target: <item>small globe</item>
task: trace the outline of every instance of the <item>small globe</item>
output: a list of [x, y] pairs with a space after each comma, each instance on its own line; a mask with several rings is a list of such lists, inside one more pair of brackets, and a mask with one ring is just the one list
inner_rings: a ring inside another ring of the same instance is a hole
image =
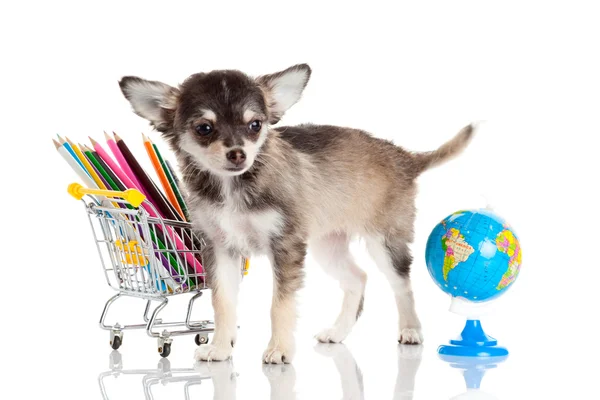
[[509, 225], [499, 216], [488, 210], [473, 210], [469, 211], [459, 211], [447, 217], [434, 228], [429, 237], [426, 248], [426, 261], [428, 270], [435, 283], [445, 292], [454, 297], [461, 297], [473, 302], [482, 302], [496, 298], [513, 285], [520, 271], [522, 253], [518, 238]]

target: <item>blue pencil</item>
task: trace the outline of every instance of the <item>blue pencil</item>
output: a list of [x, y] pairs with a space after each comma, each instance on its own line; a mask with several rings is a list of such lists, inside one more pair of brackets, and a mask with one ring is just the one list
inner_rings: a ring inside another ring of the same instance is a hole
[[62, 144], [73, 157], [86, 173], [87, 174], [91, 177], [91, 176], [87, 170], [84, 165], [76, 154], [71, 145], [70, 141], [61, 137], [57, 134], [58, 139], [59, 137], [60, 144]]

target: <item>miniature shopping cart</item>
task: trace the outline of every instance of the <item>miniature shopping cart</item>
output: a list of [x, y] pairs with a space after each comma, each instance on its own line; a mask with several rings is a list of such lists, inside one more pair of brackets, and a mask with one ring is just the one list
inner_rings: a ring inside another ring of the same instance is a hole
[[[145, 196], [136, 190], [131, 189], [124, 192], [82, 188], [78, 183], [72, 183], [68, 190], [73, 197], [84, 202], [107, 282], [118, 293], [108, 300], [101, 314], [100, 328], [110, 331], [110, 346], [116, 350], [122, 345], [123, 331], [131, 329], [145, 329], [148, 336], [158, 339], [158, 351], [162, 357], [167, 357], [171, 350], [172, 336], [196, 333], [195, 340], [197, 345], [208, 343], [208, 335], [214, 331], [214, 322], [207, 320], [191, 321], [193, 305], [207, 287], [206, 274], [202, 265], [202, 253], [205, 243], [192, 229], [190, 223], [168, 220], [150, 215], [160, 215], [150, 202], [145, 200]], [[123, 295], [147, 300], [142, 323], [125, 325], [118, 324], [108, 325], [105, 321], [110, 307]], [[187, 294], [192, 294], [188, 304], [186, 318], [184, 322], [165, 322], [157, 316], [167, 306], [169, 296]], [[248, 271], [248, 260], [242, 257], [240, 270], [243, 277]], [[153, 301], [161, 302], [151, 311]]]

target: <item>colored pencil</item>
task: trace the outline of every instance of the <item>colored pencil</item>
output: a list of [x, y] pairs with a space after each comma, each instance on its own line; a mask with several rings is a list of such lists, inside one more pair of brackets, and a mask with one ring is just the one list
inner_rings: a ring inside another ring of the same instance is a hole
[[71, 142], [61, 137], [57, 134], [59, 141], [67, 150], [78, 163], [79, 163], [81, 167], [85, 172], [85, 167], [78, 157], [72, 146]]
[[[115, 173], [100, 157], [97, 153], [86, 146], [81, 146], [85, 149], [85, 153], [105, 179], [113, 190], [122, 191], [127, 189], [121, 181], [117, 177]], [[155, 250], [155, 254], [161, 262], [166, 271], [170, 272], [170, 275], [165, 275], [162, 271], [158, 271], [162, 280], [163, 279], [172, 280], [172, 275], [178, 276], [184, 275], [179, 269], [176, 260], [172, 257], [171, 263], [163, 253], [159, 252], [160, 248], [165, 249], [164, 244], [157, 239], [155, 235], [151, 231], [152, 240]], [[167, 285], [174, 287], [173, 283], [167, 281]], [[130, 204], [124, 204], [128, 208], [133, 208]], [[150, 275], [152, 275], [149, 269], [148, 270]], [[142, 238], [143, 240], [143, 234], [141, 231]]]
[[110, 168], [98, 154], [97, 152], [90, 149], [90, 151], [94, 157], [113, 182], [115, 183], [118, 189], [116, 190], [124, 191], [127, 189], [125, 186], [121, 181], [116, 175], [114, 171]]
[[[57, 142], [54, 139], [53, 141], [58, 151], [65, 160], [77, 174], [81, 178], [85, 185], [91, 188], [99, 188], [95, 181], [89, 175], [81, 166], [81, 164], [76, 161], [76, 157], [73, 157], [72, 153], [70, 153], [64, 145]], [[96, 197], [92, 196], [100, 205], [106, 198], [102, 196]], [[116, 208], [117, 204], [112, 203]]]
[[181, 221], [181, 218], [176, 215], [168, 205], [159, 191], [133, 155], [126, 144], [119, 136], [115, 134], [116, 143], [124, 157], [127, 163], [135, 175], [144, 190], [149, 194], [153, 201], [153, 205], [157, 208], [164, 218], [177, 221]]
[[[154, 250], [155, 255], [159, 258], [165, 269], [170, 272], [171, 276], [184, 276], [185, 274], [178, 264], [176, 259], [166, 250], [166, 246], [164, 244], [165, 240], [160, 229], [155, 232], [151, 231], [152, 243], [153, 241], [155, 252]], [[124, 191], [129, 188], [124, 185], [124, 184], [117, 176], [118, 166], [113, 164], [116, 170], [112, 170], [104, 161], [97, 152], [93, 151], [86, 146], [86, 150], [90, 150], [94, 157], [105, 171], [119, 188], [118, 190]], [[179, 283], [182, 283], [180, 278], [175, 280]], [[192, 285], [192, 281], [191, 280], [187, 282]], [[92, 144], [95, 144], [93, 140], [92, 138]]]
[[[156, 202], [152, 195], [148, 191], [140, 182], [139, 179], [133, 171], [127, 160], [123, 155], [122, 151], [116, 143], [114, 139], [110, 139], [110, 138], [105, 131], [105, 135], [107, 138], [107, 143], [111, 149], [123, 171], [130, 179], [134, 184], [136, 189], [143, 193], [147, 198], [150, 203], [154, 205]], [[117, 134], [113, 132], [114, 136]]]
[[[193, 247], [192, 240], [183, 230], [182, 232], [183, 240], [177, 233], [175, 229], [169, 226], [165, 226], [170, 242], [174, 244], [177, 250], [184, 252], [183, 256], [186, 263], [189, 268], [187, 268], [189, 274], [194, 274], [201, 273], [203, 270], [201, 258], [197, 253], [192, 256], [188, 249]], [[152, 217], [159, 218], [161, 217], [155, 213], [153, 207], [146, 207], [146, 209]], [[152, 181], [150, 181], [150, 185], [154, 185]], [[154, 190], [158, 190], [156, 186]], [[160, 229], [162, 225], [158, 225]], [[197, 246], [195, 247], [199, 248], [201, 247]]]
[[157, 192], [165, 206], [169, 208], [171, 214], [175, 216], [176, 217], [178, 221], [183, 221], [183, 219], [179, 214], [175, 208], [166, 197], [159, 188], [150, 177], [146, 173], [146, 176], [150, 179], [150, 183], [153, 187], [156, 192]]
[[[150, 178], [139, 164], [123, 140], [116, 134], [114, 134], [116, 144], [121, 152], [126, 161], [142, 185], [154, 198], [159, 200], [153, 204], [158, 210], [162, 214], [163, 218], [169, 219], [177, 221], [182, 221], [177, 217], [175, 212], [169, 207], [169, 203], [163, 197]], [[191, 247], [191, 238], [184, 236], [184, 240], [188, 243], [187, 246], [183, 243], [178, 235], [174, 232], [172, 239], [174, 239], [177, 250], [184, 251], [184, 256], [188, 263], [197, 273], [203, 270], [200, 262], [189, 252], [188, 247]]]
[[[107, 190], [113, 190], [108, 182], [97, 168], [93, 163], [87, 152], [83, 152], [85, 158], [90, 165], [91, 165], [93, 170], [97, 176], [98, 176], [102, 183], [100, 184]], [[85, 146], [79, 145], [83, 148]]]
[[120, 190], [118, 186], [112, 179], [108, 173], [107, 173], [93, 154], [91, 150], [82, 144], [81, 146], [84, 150], [84, 153], [99, 173], [108, 184], [107, 188], [111, 191], [111, 189], [116, 191]]
[[178, 184], [175, 177], [171, 167], [168, 163], [168, 160], [164, 160], [157, 146], [152, 142], [151, 142], [163, 170], [175, 195], [177, 202], [179, 205], [185, 219], [189, 221], [189, 217], [187, 207], [179, 189]]
[[[151, 231], [152, 240], [154, 243], [155, 253], [161, 261], [163, 265], [172, 275], [179, 276], [184, 276], [184, 272], [180, 268], [175, 258], [166, 251], [160, 252], [160, 250], [166, 250], [166, 246], [164, 244], [164, 236], [162, 240], [160, 239], [161, 235], [158, 230], [156, 233]], [[107, 173], [117, 186], [119, 190], [123, 191], [129, 188], [116, 175], [122, 176], [125, 175], [111, 159], [114, 169], [107, 164], [97, 152], [93, 151], [86, 146], [86, 150], [90, 150], [93, 156], [104, 170]], [[103, 151], [97, 142], [90, 138], [91, 142], [95, 149], [98, 147]], [[191, 279], [188, 284], [192, 285]], [[106, 157], [109, 155], [104, 152]], [[132, 183], [129, 179], [128, 184]], [[165, 253], [169, 258], [165, 257]]]
[[169, 160], [165, 160], [165, 163], [171, 175], [172, 176], [176, 186], [179, 188], [180, 182], [179, 178], [178, 177], [175, 172], [175, 170], [171, 164]]
[[94, 148], [99, 156], [117, 176], [119, 178], [126, 188], [130, 188], [135, 189], [136, 187], [135, 183], [131, 179], [112, 158], [101, 145], [90, 137], [90, 141], [91, 141]]
[[[155, 254], [159, 255], [161, 259], [166, 259], [168, 256], [168, 261], [170, 265], [170, 270], [172, 275], [178, 276], [182, 278], [185, 276], [185, 272], [181, 268], [176, 258], [172, 255], [170, 250], [168, 250], [164, 243], [167, 242], [161, 227], [159, 224], [159, 230], [150, 230], [151, 235], [155, 244]], [[188, 278], [187, 282], [190, 286], [194, 286], [196, 284], [189, 275], [196, 274], [195, 270], [188, 270]], [[166, 230], [169, 231], [170, 227]], [[179, 281], [183, 279], [178, 279]]]
[[[53, 141], [57, 150], [88, 187], [106, 189], [122, 190], [128, 186], [121, 182], [116, 172], [123, 173], [120, 169], [116, 168], [114, 170], [105, 162], [97, 151], [95, 152], [85, 146], [81, 146], [87, 154], [83, 153], [78, 146], [70, 142], [61, 138], [67, 144], [66, 146], [54, 140]], [[161, 261], [166, 270], [176, 276], [183, 276], [184, 272], [180, 268], [175, 257], [168, 251], [166, 245], [166, 234], [171, 241], [175, 241], [178, 250], [188, 251], [176, 234], [172, 227], [167, 227], [167, 231], [161, 234], [159, 230], [151, 233], [154, 244], [155, 254]], [[187, 273], [197, 273], [202, 272], [202, 266], [200, 262], [191, 257], [191, 253], [187, 252], [182, 254], [193, 269]], [[172, 276], [165, 276], [161, 273], [162, 285], [164, 290], [164, 280], [169, 278], [172, 282]], [[150, 207], [145, 207], [151, 216], [158, 217]], [[190, 278], [187, 282], [191, 285], [195, 284]], [[134, 185], [131, 179], [128, 184]], [[74, 151], [68, 151], [69, 147]], [[136, 237], [130, 234], [129, 237]], [[101, 173], [105, 173], [106, 177]], [[106, 178], [106, 182], [102, 181]], [[163, 240], [160, 240], [161, 235]]]
[[[67, 150], [67, 147], [53, 139], [54, 144], [57, 150], [88, 187], [93, 188], [99, 188], [95, 181], [90, 176], [82, 167], [83, 163], [76, 162], [78, 156], [72, 156], [78, 152], [72, 153]], [[135, 230], [129, 223], [125, 226], [128, 231], [128, 236], [135, 237]], [[81, 160], [84, 160], [89, 163], [87, 157], [83, 155], [77, 146], [72, 143], [69, 143], [73, 149], [77, 149], [82, 156]], [[163, 264], [169, 264], [164, 255], [160, 253], [161, 258], [164, 259]], [[173, 273], [183, 275], [180, 271], [172, 270]], [[162, 290], [166, 289], [165, 283], [161, 282]], [[100, 203], [106, 198], [100, 197], [97, 201]], [[176, 261], [171, 255], [172, 263], [176, 264]], [[94, 168], [90, 164], [90, 170], [95, 172]], [[117, 202], [112, 204], [116, 207], [120, 206]], [[147, 268], [149, 274], [151, 275], [149, 268]], [[161, 246], [164, 250], [164, 245]], [[159, 281], [157, 279], [157, 285]], [[157, 286], [157, 289], [161, 288]]]
[[156, 152], [152, 142], [143, 134], [142, 134], [144, 146], [153, 166], [165, 193], [172, 206], [175, 208], [181, 219], [185, 221], [185, 218], [182, 210], [180, 207], [174, 192], [170, 184]]
[[[106, 190], [108, 188], [104, 184], [99, 176], [93, 167], [82, 152], [78, 146], [73, 143], [67, 138], [67, 141], [71, 146], [77, 156], [81, 160], [81, 164], [83, 164], [85, 169], [95, 182], [97, 188]], [[92, 186], [87, 185], [91, 188]]]
[[[135, 188], [143, 192], [140, 184], [135, 175], [131, 169], [128, 163], [125, 159], [121, 151], [117, 145], [114, 139], [109, 136], [106, 132], [104, 132], [107, 143], [118, 163], [121, 167], [124, 173], [126, 173], [130, 179], [135, 185]], [[149, 197], [147, 193], [143, 193], [148, 197]], [[117, 134], [113, 132], [114, 136]]]
[[91, 188], [98, 188], [95, 182], [90, 177], [82, 167], [80, 163], [77, 162], [75, 157], [60, 143], [53, 139], [52, 139], [55, 146], [57, 150], [69, 165], [83, 182], [87, 186]]
[[[164, 218], [178, 221], [182, 221], [181, 217], [177, 214], [178, 213], [158, 188], [154, 182], [137, 162], [137, 159], [133, 158], [129, 162], [132, 169], [135, 173], [139, 173], [142, 177], [137, 179], [147, 191], [160, 201], [163, 209], [168, 210], [166, 214], [159, 210], [159, 212]], [[121, 149], [127, 160], [133, 156], [122, 139], [116, 142], [121, 146], [124, 145], [126, 149]], [[192, 247], [192, 239], [186, 235], [182, 235], [183, 241], [183, 246], [190, 248]], [[170, 236], [181, 241], [181, 237], [173, 232], [169, 231]], [[201, 258], [195, 255], [196, 260], [201, 264]], [[193, 267], [193, 271], [196, 271], [196, 267]], [[191, 266], [195, 265], [195, 262], [191, 264]], [[155, 202], [153, 206], [157, 206]]]

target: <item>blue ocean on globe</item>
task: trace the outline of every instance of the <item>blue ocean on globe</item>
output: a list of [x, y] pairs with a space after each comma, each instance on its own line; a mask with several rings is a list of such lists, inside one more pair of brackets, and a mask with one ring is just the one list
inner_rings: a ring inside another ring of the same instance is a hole
[[459, 211], [448, 216], [435, 227], [429, 236], [426, 248], [426, 262], [428, 270], [435, 283], [445, 292], [455, 297], [461, 297], [474, 302], [488, 301], [499, 296], [512, 286], [520, 271], [522, 254], [519, 240], [510, 226], [500, 217], [490, 210]]

